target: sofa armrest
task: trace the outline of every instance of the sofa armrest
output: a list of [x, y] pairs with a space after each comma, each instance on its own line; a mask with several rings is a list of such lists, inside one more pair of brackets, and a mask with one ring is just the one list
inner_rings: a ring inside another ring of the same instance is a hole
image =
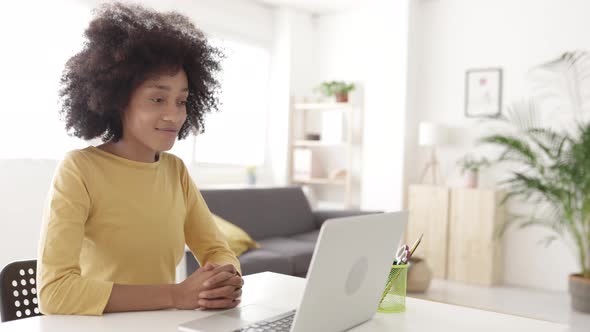
[[366, 211], [350, 209], [346, 209], [344, 210], [316, 210], [312, 211], [317, 228], [319, 229], [325, 221], [329, 219], [346, 217], [362, 215], [383, 213], [380, 211]]

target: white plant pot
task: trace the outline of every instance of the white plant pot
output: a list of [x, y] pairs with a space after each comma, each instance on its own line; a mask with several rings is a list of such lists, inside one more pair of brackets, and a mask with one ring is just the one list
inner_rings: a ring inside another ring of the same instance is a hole
[[478, 186], [478, 179], [479, 175], [478, 172], [470, 171], [465, 175], [465, 186], [468, 188], [477, 188]]

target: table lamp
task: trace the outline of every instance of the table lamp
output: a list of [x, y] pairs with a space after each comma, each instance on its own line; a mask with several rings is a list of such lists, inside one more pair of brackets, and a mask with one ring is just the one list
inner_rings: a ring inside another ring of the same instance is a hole
[[446, 144], [448, 140], [448, 136], [446, 128], [442, 125], [430, 122], [421, 122], [419, 125], [419, 146], [431, 147], [431, 156], [429, 161], [426, 165], [422, 172], [421, 179], [421, 183], [423, 183], [430, 169], [431, 172], [433, 184], [438, 184], [439, 170], [439, 164], [436, 155], [436, 148]]

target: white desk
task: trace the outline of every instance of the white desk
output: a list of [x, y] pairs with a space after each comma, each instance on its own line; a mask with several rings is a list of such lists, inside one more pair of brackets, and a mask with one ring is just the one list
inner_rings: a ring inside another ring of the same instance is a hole
[[[515, 331], [533, 331], [537, 332], [556, 331], [568, 331], [568, 326], [547, 322], [508, 315], [416, 299], [407, 298], [407, 312], [399, 314], [378, 314], [370, 321], [351, 330], [356, 332], [369, 331], [431, 331], [435, 332], [448, 331], [498, 331], [502, 332]], [[0, 324], [0, 331], [41, 331], [45, 332], [114, 331], [176, 331], [177, 325], [186, 321], [215, 314], [213, 311], [185, 311], [170, 310], [147, 312], [107, 314], [101, 317], [69, 316], [40, 316]], [[288, 310], [296, 307], [300, 300], [305, 283], [305, 279], [266, 272], [245, 277], [242, 305], [261, 303]]]

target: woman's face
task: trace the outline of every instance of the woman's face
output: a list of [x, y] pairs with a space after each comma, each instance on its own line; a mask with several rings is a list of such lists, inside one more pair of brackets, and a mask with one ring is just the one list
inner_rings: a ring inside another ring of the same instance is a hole
[[129, 104], [123, 114], [122, 120], [123, 128], [123, 140], [136, 142], [155, 153], [170, 150], [173, 146], [180, 130], [186, 119], [186, 101], [189, 93], [188, 88], [188, 79], [183, 69], [174, 74], [163, 74], [149, 78], [137, 87], [132, 93]]

